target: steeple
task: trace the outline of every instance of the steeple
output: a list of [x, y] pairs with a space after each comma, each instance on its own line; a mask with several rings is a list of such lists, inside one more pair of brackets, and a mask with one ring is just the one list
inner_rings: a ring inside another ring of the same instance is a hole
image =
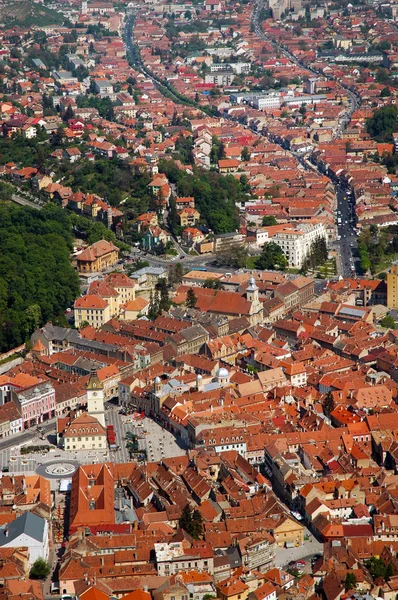
[[246, 290], [246, 294], [247, 300], [253, 303], [257, 304], [259, 301], [259, 297], [258, 295], [259, 291], [254, 278], [253, 273], [249, 281], [249, 285]]
[[105, 419], [104, 396], [103, 384], [98, 377], [97, 370], [92, 368], [89, 380], [86, 386], [87, 392], [87, 411], [89, 415], [96, 418], [103, 427], [105, 427]]

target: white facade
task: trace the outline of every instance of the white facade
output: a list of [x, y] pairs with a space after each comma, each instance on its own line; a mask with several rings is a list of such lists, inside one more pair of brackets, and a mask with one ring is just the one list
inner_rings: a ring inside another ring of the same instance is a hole
[[269, 108], [279, 108], [281, 104], [281, 98], [280, 93], [276, 92], [277, 93], [271, 93], [264, 95], [255, 96], [252, 101], [253, 107], [259, 110], [263, 110]]
[[308, 223], [296, 223], [294, 227], [288, 228], [278, 233], [270, 240], [280, 246], [284, 253], [288, 261], [288, 267], [301, 268], [304, 260], [310, 252], [312, 243], [318, 238], [324, 238], [327, 242], [327, 233], [322, 223]]
[[87, 385], [87, 411], [89, 415], [96, 418], [101, 425], [105, 428], [105, 418], [104, 395], [104, 390], [102, 385], [97, 376], [93, 374], [90, 379]]

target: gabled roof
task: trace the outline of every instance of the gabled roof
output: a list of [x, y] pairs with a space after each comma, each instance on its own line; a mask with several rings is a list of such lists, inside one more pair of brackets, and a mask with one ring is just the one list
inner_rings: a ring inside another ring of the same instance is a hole
[[0, 546], [8, 545], [15, 540], [17, 540], [20, 536], [24, 534], [33, 539], [39, 542], [44, 542], [44, 538], [45, 520], [42, 518], [30, 512], [27, 512], [10, 523], [4, 528], [0, 529]]

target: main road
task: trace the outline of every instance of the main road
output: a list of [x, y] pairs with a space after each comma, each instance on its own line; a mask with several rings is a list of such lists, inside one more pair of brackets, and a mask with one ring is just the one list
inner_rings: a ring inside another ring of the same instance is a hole
[[[264, 0], [257, 0], [254, 5], [251, 19], [253, 28], [258, 37], [269, 43], [271, 43], [276, 50], [300, 67], [305, 69], [311, 74], [316, 76], [323, 75], [311, 66], [306, 65], [301, 61], [287, 48], [276, 42], [275, 39], [268, 37], [264, 32], [261, 25], [260, 17], [261, 11], [264, 5]], [[348, 97], [348, 109], [340, 115], [340, 122], [336, 132], [336, 138], [340, 135], [349, 122], [354, 111], [357, 110], [360, 100], [359, 96], [354, 93], [351, 89], [340, 81], [339, 82], [340, 84], [346, 92]]]
[[[131, 13], [126, 20], [124, 34], [124, 40], [135, 67], [149, 78], [163, 95], [165, 87], [168, 95], [179, 104], [191, 104], [189, 99], [184, 100], [176, 95], [170, 87], [151, 73], [143, 63], [139, 54], [133, 44], [133, 35], [134, 17]], [[312, 68], [302, 64], [289, 50], [280, 45], [274, 40], [267, 37], [262, 29], [260, 21], [260, 14], [265, 0], [257, 0], [254, 5], [251, 19], [253, 28], [258, 37], [272, 44], [275, 49], [282, 53], [293, 62], [315, 75], [320, 74]], [[355, 245], [356, 239], [352, 230], [346, 230], [347, 224], [345, 218], [339, 228], [339, 236], [343, 243], [337, 245], [341, 258], [341, 275], [348, 276], [351, 272], [350, 256], [351, 256], [350, 244]], [[342, 116], [336, 133], [336, 137], [342, 132], [358, 105], [357, 97], [345, 86], [341, 84], [349, 97], [349, 106]], [[187, 257], [183, 264], [188, 268], [193, 268], [204, 264], [204, 260], [211, 261], [211, 257]], [[166, 266], [174, 260], [166, 261], [152, 257], [145, 257], [153, 266]], [[341, 210], [346, 211], [344, 205], [338, 186], [335, 186], [338, 204]], [[211, 262], [206, 263], [216, 272], [224, 272], [230, 269], [212, 267]], [[303, 167], [309, 167], [302, 161]]]

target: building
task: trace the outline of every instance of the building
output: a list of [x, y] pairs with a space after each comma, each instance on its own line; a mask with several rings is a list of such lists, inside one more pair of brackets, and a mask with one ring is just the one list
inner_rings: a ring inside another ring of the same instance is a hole
[[77, 256], [77, 269], [79, 273], [88, 273], [103, 271], [105, 268], [114, 266], [117, 262], [119, 257], [119, 250], [113, 243], [105, 240], [101, 240], [96, 242], [87, 248]]
[[113, 465], [106, 463], [81, 466], [72, 477], [69, 529], [71, 533], [82, 527], [88, 528], [92, 527], [95, 530], [104, 531], [112, 531], [115, 524], [114, 499], [114, 482]]
[[268, 240], [273, 242], [280, 246], [288, 261], [288, 266], [294, 268], [301, 268], [305, 259], [311, 251], [313, 242], [320, 238], [327, 240], [327, 233], [323, 224], [318, 222], [303, 222], [280, 226], [273, 226], [268, 228]]
[[398, 309], [398, 263], [391, 266], [391, 271], [387, 275], [387, 304], [388, 308], [394, 309]]
[[104, 391], [102, 382], [99, 379], [96, 371], [92, 371], [91, 375], [86, 387], [87, 389], [87, 411], [90, 416], [95, 418], [104, 428], [105, 426], [105, 419], [104, 396]]
[[47, 382], [43, 382], [22, 391], [16, 391], [12, 392], [12, 399], [21, 415], [24, 430], [39, 424], [55, 416], [55, 390], [51, 383]]
[[111, 311], [110, 306], [106, 300], [97, 295], [92, 294], [83, 296], [75, 301], [74, 308], [75, 324], [78, 329], [83, 325], [87, 324], [95, 328], [99, 328], [111, 318]]
[[30, 512], [27, 512], [0, 529], [0, 548], [20, 548], [24, 547], [28, 548], [29, 554], [29, 564], [31, 565], [39, 558], [47, 560], [49, 552], [49, 528], [48, 521]]
[[106, 450], [107, 446], [107, 437], [105, 428], [101, 425], [97, 419], [87, 413], [83, 413], [71, 422], [66, 428], [63, 435], [64, 445], [64, 449], [67, 451], [71, 451], [101, 449]]
[[135, 299], [136, 282], [131, 279], [123, 273], [111, 273], [102, 280], [96, 280], [91, 283], [87, 294], [76, 300], [74, 307], [75, 309], [75, 325], [80, 328], [83, 323], [87, 323], [94, 328], [99, 328], [111, 318], [119, 316], [129, 302], [137, 300]]
[[200, 218], [200, 214], [195, 208], [187, 207], [178, 212], [178, 214], [180, 221], [180, 226], [185, 228], [186, 227], [190, 227], [196, 225]]
[[107, 79], [95, 79], [94, 82], [95, 92], [101, 96], [104, 97], [109, 96], [113, 96], [114, 93], [113, 86], [109, 80]]
[[213, 551], [210, 545], [204, 542], [193, 542], [190, 548], [187, 548], [185, 543], [181, 542], [171, 542], [169, 543], [155, 543], [154, 546], [158, 575], [163, 576], [169, 576], [188, 569], [195, 569], [213, 574], [214, 568], [214, 560]]
[[232, 233], [219, 234], [214, 237], [214, 246], [213, 250], [215, 253], [224, 251], [228, 251], [231, 247], [238, 246], [242, 245], [244, 241], [244, 235], [238, 232], [230, 232]]

